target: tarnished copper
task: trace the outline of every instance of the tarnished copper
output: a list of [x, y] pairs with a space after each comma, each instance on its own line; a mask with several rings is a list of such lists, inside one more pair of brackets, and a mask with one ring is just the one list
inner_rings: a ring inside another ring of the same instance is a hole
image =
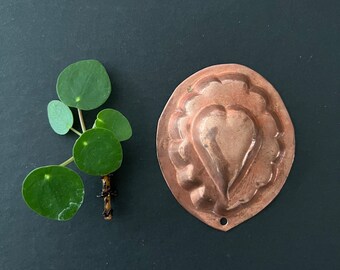
[[179, 203], [188, 211], [202, 221], [215, 228], [223, 231], [227, 231], [255, 215], [266, 207], [278, 194], [285, 182], [290, 170], [294, 157], [295, 143], [293, 125], [284, 104], [276, 90], [269, 82], [256, 72], [244, 66], [236, 64], [225, 64], [209, 67], [198, 72], [188, 78], [178, 86], [170, 98], [159, 120], [157, 134], [157, 153], [161, 169], [168, 186]]

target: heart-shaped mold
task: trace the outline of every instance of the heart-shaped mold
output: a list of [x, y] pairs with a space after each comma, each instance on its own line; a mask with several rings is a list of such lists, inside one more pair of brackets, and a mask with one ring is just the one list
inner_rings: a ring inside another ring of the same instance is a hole
[[272, 85], [256, 72], [244, 66], [233, 64], [226, 64], [209, 67], [198, 72], [187, 79], [177, 87], [163, 111], [158, 124], [157, 139], [157, 152], [160, 166], [166, 181], [173, 194], [182, 206], [192, 214], [207, 224], [219, 230], [227, 231], [258, 213], [274, 199], [284, 184], [289, 172], [293, 161], [295, 144], [293, 126], [288, 113], [279, 95]]

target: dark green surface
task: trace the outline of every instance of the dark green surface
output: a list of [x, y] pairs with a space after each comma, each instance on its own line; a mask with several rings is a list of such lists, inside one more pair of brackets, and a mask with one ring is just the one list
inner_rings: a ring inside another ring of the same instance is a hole
[[113, 132], [116, 138], [120, 141], [124, 141], [129, 139], [132, 135], [132, 130], [129, 122], [127, 118], [122, 114], [118, 111], [113, 109], [104, 109], [98, 113], [94, 126], [96, 128], [104, 128], [109, 130]]
[[34, 211], [43, 216], [54, 220], [63, 221], [71, 219], [76, 213], [82, 204], [84, 197], [84, 185], [79, 175], [68, 168], [52, 165], [34, 169], [24, 180], [22, 188], [22, 194], [28, 206]]
[[95, 109], [102, 105], [108, 98], [111, 92], [111, 83], [108, 75], [103, 65], [98, 60], [82, 60], [67, 66], [58, 76], [56, 88], [59, 99], [68, 106], [77, 108], [83, 110], [90, 110]]
[[84, 172], [91, 175], [95, 175], [99, 176], [106, 175], [117, 170], [121, 165], [123, 157], [122, 147], [120, 143], [111, 131], [101, 128], [96, 128], [88, 130], [81, 135], [77, 140], [73, 148], [73, 154], [74, 160], [78, 168]]
[[[207, 1], [115, 0], [35, 1], [1, 0], [0, 5], [0, 122], [1, 157], [0, 222], [0, 268], [5, 270], [92, 269], [274, 269], [340, 269], [340, 195], [339, 121], [340, 63], [340, 1], [279, 1], [225, 0]], [[162, 177], [157, 161], [155, 147], [155, 136], [158, 117], [175, 87], [188, 76], [202, 68], [218, 63], [239, 63], [251, 67], [270, 81], [278, 90], [286, 105], [296, 129], [296, 157], [292, 170], [282, 191], [268, 207], [255, 217], [226, 233], [213, 230], [190, 215], [176, 202]], [[92, 126], [99, 110], [111, 107], [123, 112], [131, 123], [135, 135], [123, 144], [124, 160], [122, 166], [114, 175], [120, 195], [114, 201], [114, 217], [111, 223], [102, 219], [103, 201], [95, 197], [101, 190], [101, 179], [82, 174], [86, 193], [83, 206], [70, 222], [57, 222], [44, 219], [28, 209], [21, 197], [21, 183], [28, 172], [38, 166], [60, 163], [72, 155], [71, 151], [76, 135], [72, 133], [60, 137], [50, 129], [46, 114], [46, 107], [49, 101], [57, 98], [55, 88], [57, 76], [64, 67], [81, 59], [98, 59], [105, 65], [112, 82], [112, 93], [106, 103], [96, 111], [84, 112], [88, 128]]]

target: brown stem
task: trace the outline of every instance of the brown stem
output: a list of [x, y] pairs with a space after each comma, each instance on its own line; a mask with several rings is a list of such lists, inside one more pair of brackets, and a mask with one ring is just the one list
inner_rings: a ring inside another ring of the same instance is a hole
[[111, 180], [109, 175], [106, 175], [102, 177], [102, 192], [101, 196], [103, 197], [104, 201], [104, 207], [103, 216], [105, 220], [111, 220], [112, 218], [111, 196]]

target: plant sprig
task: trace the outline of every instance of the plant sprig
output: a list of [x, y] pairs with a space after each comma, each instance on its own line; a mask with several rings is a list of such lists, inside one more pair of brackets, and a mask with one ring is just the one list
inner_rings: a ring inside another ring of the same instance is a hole
[[[118, 111], [111, 109], [105, 109], [99, 112], [92, 128], [86, 129], [82, 111], [95, 109], [102, 105], [108, 98], [111, 92], [111, 83], [108, 75], [103, 65], [98, 60], [84, 60], [72, 64], [65, 68], [60, 74], [57, 81], [57, 93], [60, 100], [52, 100], [47, 107], [48, 120], [53, 130], [60, 135], [64, 135], [71, 130], [79, 136], [74, 145], [71, 157], [59, 165], [52, 165], [36, 168], [27, 175], [22, 184], [22, 195], [27, 205], [34, 211], [40, 215], [52, 219], [62, 221], [71, 219], [78, 211], [84, 201], [84, 186], [81, 177], [66, 166], [74, 161], [78, 169], [88, 174], [102, 177], [103, 187], [101, 197], [104, 197], [104, 210], [103, 214], [105, 219], [111, 219], [112, 214], [110, 197], [113, 193], [110, 181], [113, 172], [121, 166], [123, 155], [122, 147], [120, 142], [129, 139], [132, 135], [132, 130], [128, 120]], [[82, 132], [73, 128], [74, 120], [70, 107], [77, 109]]]

